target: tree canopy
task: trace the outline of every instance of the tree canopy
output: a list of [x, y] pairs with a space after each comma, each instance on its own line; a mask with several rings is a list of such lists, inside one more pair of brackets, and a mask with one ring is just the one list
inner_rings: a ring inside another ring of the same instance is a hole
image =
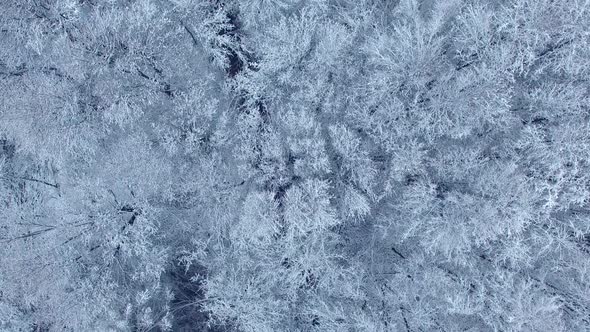
[[0, 6], [0, 331], [585, 331], [590, 327], [590, 2], [579, 0], [394, 0], [3, 0]]

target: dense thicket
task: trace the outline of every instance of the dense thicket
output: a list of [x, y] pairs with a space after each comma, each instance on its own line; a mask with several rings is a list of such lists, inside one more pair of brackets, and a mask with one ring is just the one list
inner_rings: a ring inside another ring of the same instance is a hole
[[0, 329], [10, 331], [584, 331], [590, 328], [590, 2], [581, 0], [404, 0], [398, 1], [364, 0], [0, 0]]

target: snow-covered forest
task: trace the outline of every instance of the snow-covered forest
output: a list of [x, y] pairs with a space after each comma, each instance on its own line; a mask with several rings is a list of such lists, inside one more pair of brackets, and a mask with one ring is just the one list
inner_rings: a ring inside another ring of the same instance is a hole
[[0, 0], [0, 331], [217, 331], [263, 332], [280, 331], [590, 331], [590, 0]]

